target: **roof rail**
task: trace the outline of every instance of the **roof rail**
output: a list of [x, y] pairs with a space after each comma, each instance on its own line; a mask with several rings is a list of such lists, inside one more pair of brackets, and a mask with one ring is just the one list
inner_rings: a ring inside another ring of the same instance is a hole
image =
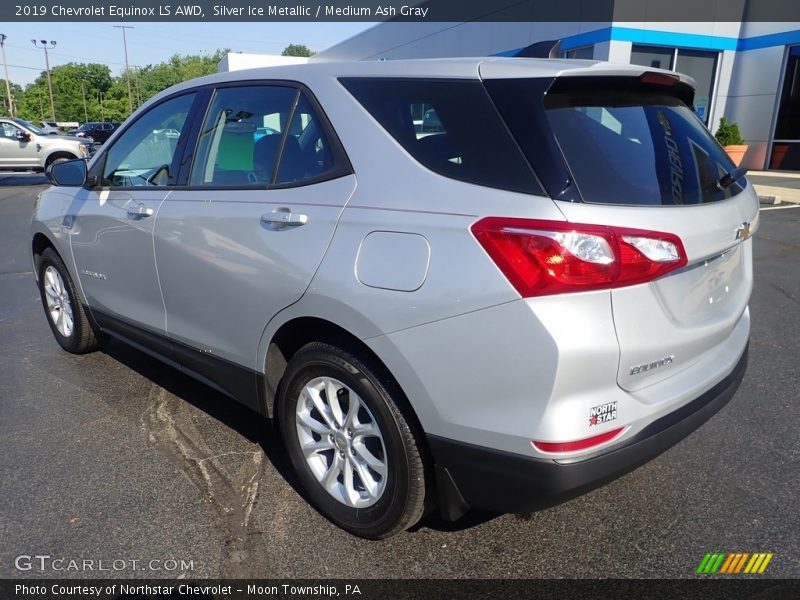
[[537, 42], [519, 50], [513, 57], [530, 58], [558, 58], [558, 53], [560, 52], [561, 40], [548, 40]]

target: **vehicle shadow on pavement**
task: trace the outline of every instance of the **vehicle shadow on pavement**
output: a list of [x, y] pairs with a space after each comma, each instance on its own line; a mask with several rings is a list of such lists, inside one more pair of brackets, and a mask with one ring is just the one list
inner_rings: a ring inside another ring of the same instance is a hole
[[[284, 447], [277, 422], [266, 418], [222, 393], [159, 361], [143, 352], [111, 338], [103, 350], [106, 355], [137, 373], [168, 393], [185, 402], [242, 436], [249, 442], [258, 446], [278, 473], [304, 501], [310, 503], [310, 499], [300, 485]], [[412, 533], [426, 529], [444, 532], [453, 532], [465, 530], [485, 523], [500, 515], [493, 513], [471, 510], [456, 522], [448, 522], [440, 517], [438, 507], [408, 531]]]
[[134, 348], [112, 339], [103, 350], [105, 354], [129, 368], [171, 394], [193, 406], [215, 420], [241, 435], [248, 441], [261, 447], [264, 453], [281, 476], [299, 493], [302, 493], [293, 472], [291, 464], [283, 448], [279, 430], [273, 422], [229, 397]]
[[0, 186], [5, 186], [9, 187], [14, 186], [22, 186], [43, 185], [48, 183], [46, 176], [43, 174], [36, 173], [26, 174], [13, 174], [5, 175], [0, 172]]

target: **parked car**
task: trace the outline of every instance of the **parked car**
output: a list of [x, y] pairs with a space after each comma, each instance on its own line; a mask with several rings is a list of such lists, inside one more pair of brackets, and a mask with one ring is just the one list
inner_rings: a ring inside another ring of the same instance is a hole
[[68, 131], [68, 135], [80, 137], [87, 137], [91, 138], [98, 143], [104, 143], [119, 126], [119, 123], [105, 122], [86, 122], [76, 129]]
[[[32, 222], [32, 253], [44, 310], [57, 343], [73, 354], [98, 350], [109, 335], [134, 344], [277, 422], [299, 482], [316, 508], [334, 523], [359, 536], [382, 539], [412, 526], [435, 506], [451, 521], [471, 509], [521, 513], [564, 500], [627, 472], [678, 442], [724, 406], [738, 388], [747, 364], [752, 280], [752, 235], [759, 219], [756, 194], [693, 112], [692, 79], [645, 67], [515, 58], [323, 63], [220, 74], [172, 87], [145, 104], [89, 163], [70, 161], [50, 169], [54, 187], [42, 193]], [[418, 135], [412, 119], [422, 106], [432, 106], [445, 126], [438, 135]], [[182, 132], [177, 145], [153, 138], [163, 128]], [[254, 138], [265, 122], [281, 123], [279, 133]]]
[[57, 124], [53, 122], [40, 121], [39, 124], [40, 129], [47, 134], [52, 135], [61, 135], [61, 131]]
[[95, 150], [93, 142], [82, 139], [49, 134], [27, 121], [16, 118], [0, 118], [0, 170], [9, 171], [43, 171], [52, 164], [78, 158], [85, 159], [91, 157]]

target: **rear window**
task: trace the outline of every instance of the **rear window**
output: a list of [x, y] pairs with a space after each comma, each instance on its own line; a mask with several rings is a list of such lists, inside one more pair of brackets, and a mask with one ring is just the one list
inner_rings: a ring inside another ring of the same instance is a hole
[[[557, 82], [543, 100], [547, 120], [582, 197], [585, 202], [621, 205], [676, 205], [709, 203], [722, 200], [741, 191], [743, 187], [736, 183], [723, 190], [716, 185], [720, 178], [735, 167], [692, 109], [681, 100], [653, 86], [637, 88], [636, 79], [620, 85], [566, 81], [561, 87]], [[519, 105], [508, 125], [516, 132], [514, 121], [525, 118], [535, 107]]]
[[341, 83], [403, 148], [425, 167], [447, 177], [484, 186], [534, 194], [544, 194], [533, 172], [503, 123], [480, 81], [452, 80], [366, 78], [362, 79], [342, 79]]

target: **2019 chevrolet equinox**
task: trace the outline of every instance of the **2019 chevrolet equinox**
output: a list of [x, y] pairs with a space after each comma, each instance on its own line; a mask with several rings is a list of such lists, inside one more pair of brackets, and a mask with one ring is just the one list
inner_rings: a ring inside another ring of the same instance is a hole
[[383, 538], [408, 528], [436, 505], [451, 520], [471, 508], [508, 512], [527, 511], [569, 498], [635, 468], [689, 434], [730, 400], [746, 369], [754, 233], [759, 209], [753, 190], [693, 112], [693, 81], [681, 75], [642, 67], [554, 59], [478, 58], [312, 64], [216, 74], [171, 87], [138, 109], [91, 160], [61, 163], [50, 168], [52, 186], [40, 196], [32, 223], [32, 254], [45, 313], [57, 342], [70, 353], [93, 352], [111, 335], [131, 343], [278, 422], [298, 479], [319, 512], [359, 537]]

